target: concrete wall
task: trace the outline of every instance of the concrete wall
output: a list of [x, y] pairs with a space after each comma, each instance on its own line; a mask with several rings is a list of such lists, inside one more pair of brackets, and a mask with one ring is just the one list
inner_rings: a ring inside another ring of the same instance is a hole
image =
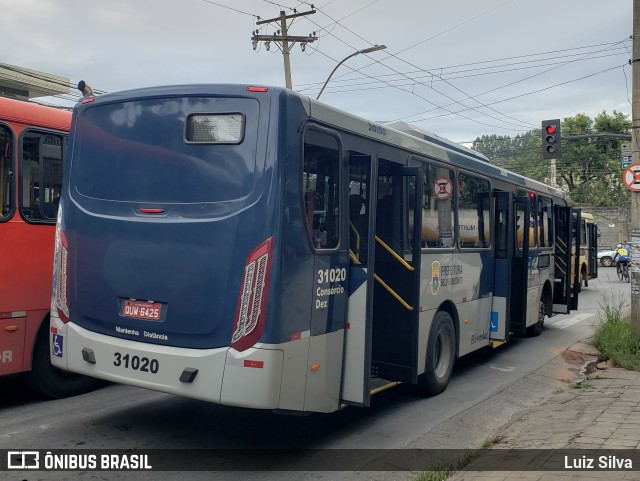
[[630, 206], [620, 206], [618, 207], [602, 207], [586, 208], [584, 206], [581, 210], [589, 212], [594, 216], [594, 220], [598, 227], [600, 235], [598, 242], [598, 250], [604, 250], [615, 247], [619, 243], [625, 240], [629, 240], [629, 230]]

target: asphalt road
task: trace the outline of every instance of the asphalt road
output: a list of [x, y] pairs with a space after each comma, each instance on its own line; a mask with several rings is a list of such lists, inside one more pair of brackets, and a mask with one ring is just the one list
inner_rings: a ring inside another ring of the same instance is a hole
[[[557, 371], [553, 360], [568, 347], [590, 335], [603, 305], [618, 305], [630, 296], [630, 285], [618, 281], [613, 268], [601, 268], [597, 279], [581, 292], [579, 310], [567, 316], [557, 316], [546, 320], [544, 332], [537, 338], [517, 339], [493, 351], [464, 358], [457, 363], [451, 383], [444, 393], [432, 398], [422, 398], [406, 385], [383, 392], [373, 398], [371, 407], [366, 409], [350, 408], [327, 415], [292, 416], [222, 406], [121, 385], [106, 384], [94, 392], [64, 400], [42, 401], [23, 391], [16, 380], [0, 380], [0, 449], [130, 449], [293, 448], [465, 448], [478, 447], [515, 413], [522, 409], [540, 402], [555, 389], [553, 384], [532, 373], [545, 366]], [[348, 479], [407, 479], [407, 473], [358, 473], [313, 472], [301, 473], [265, 472], [226, 472], [216, 474], [214, 479]], [[33, 480], [38, 479], [176, 479], [177, 473], [50, 472], [22, 473], [0, 473], [0, 478]], [[580, 374], [579, 366], [569, 366], [566, 373], [553, 373], [556, 378], [566, 375], [567, 382]], [[213, 479], [204, 473], [188, 473], [189, 479]]]

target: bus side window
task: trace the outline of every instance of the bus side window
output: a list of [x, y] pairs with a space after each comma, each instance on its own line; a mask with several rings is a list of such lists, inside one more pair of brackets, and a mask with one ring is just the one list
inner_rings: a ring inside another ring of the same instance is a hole
[[308, 227], [310, 231], [313, 231], [314, 220], [315, 202], [315, 192], [311, 191], [307, 191], [304, 195], [305, 213], [306, 222]]
[[455, 244], [454, 216], [453, 199], [454, 172], [449, 169], [427, 164], [425, 170], [424, 178], [422, 210], [422, 248], [452, 248]]
[[338, 247], [340, 222], [339, 223], [340, 201], [339, 163], [340, 155], [339, 144], [336, 137], [318, 129], [311, 127], [305, 130], [303, 160], [303, 180], [302, 191], [304, 195], [304, 209], [307, 227], [309, 231], [313, 246], [317, 249], [332, 249]]
[[484, 248], [490, 246], [490, 185], [488, 181], [480, 178], [462, 173], [458, 173], [458, 193], [457, 197], [458, 223], [458, 234], [461, 248]]
[[552, 207], [552, 202], [550, 198], [540, 196], [538, 197], [539, 213], [539, 237], [540, 247], [549, 248], [553, 246], [553, 230]]

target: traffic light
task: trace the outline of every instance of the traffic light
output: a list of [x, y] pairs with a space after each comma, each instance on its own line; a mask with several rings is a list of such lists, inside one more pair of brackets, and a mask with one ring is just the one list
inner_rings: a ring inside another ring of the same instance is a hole
[[547, 159], [554, 158], [560, 158], [561, 154], [560, 119], [555, 119], [553, 120], [548, 120], [542, 121], [542, 148], [543, 158]]

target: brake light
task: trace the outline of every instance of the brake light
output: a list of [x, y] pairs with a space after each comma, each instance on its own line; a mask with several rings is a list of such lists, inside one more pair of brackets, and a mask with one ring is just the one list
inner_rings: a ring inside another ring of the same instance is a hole
[[273, 249], [275, 237], [270, 237], [250, 253], [245, 263], [244, 274], [240, 289], [230, 346], [239, 351], [243, 351], [254, 345], [260, 338], [264, 331]]
[[53, 296], [51, 309], [58, 313], [59, 318], [66, 324], [69, 320], [68, 293], [68, 245], [67, 240], [61, 227], [61, 220], [62, 206], [59, 206], [58, 219], [56, 226], [54, 261], [53, 286]]

